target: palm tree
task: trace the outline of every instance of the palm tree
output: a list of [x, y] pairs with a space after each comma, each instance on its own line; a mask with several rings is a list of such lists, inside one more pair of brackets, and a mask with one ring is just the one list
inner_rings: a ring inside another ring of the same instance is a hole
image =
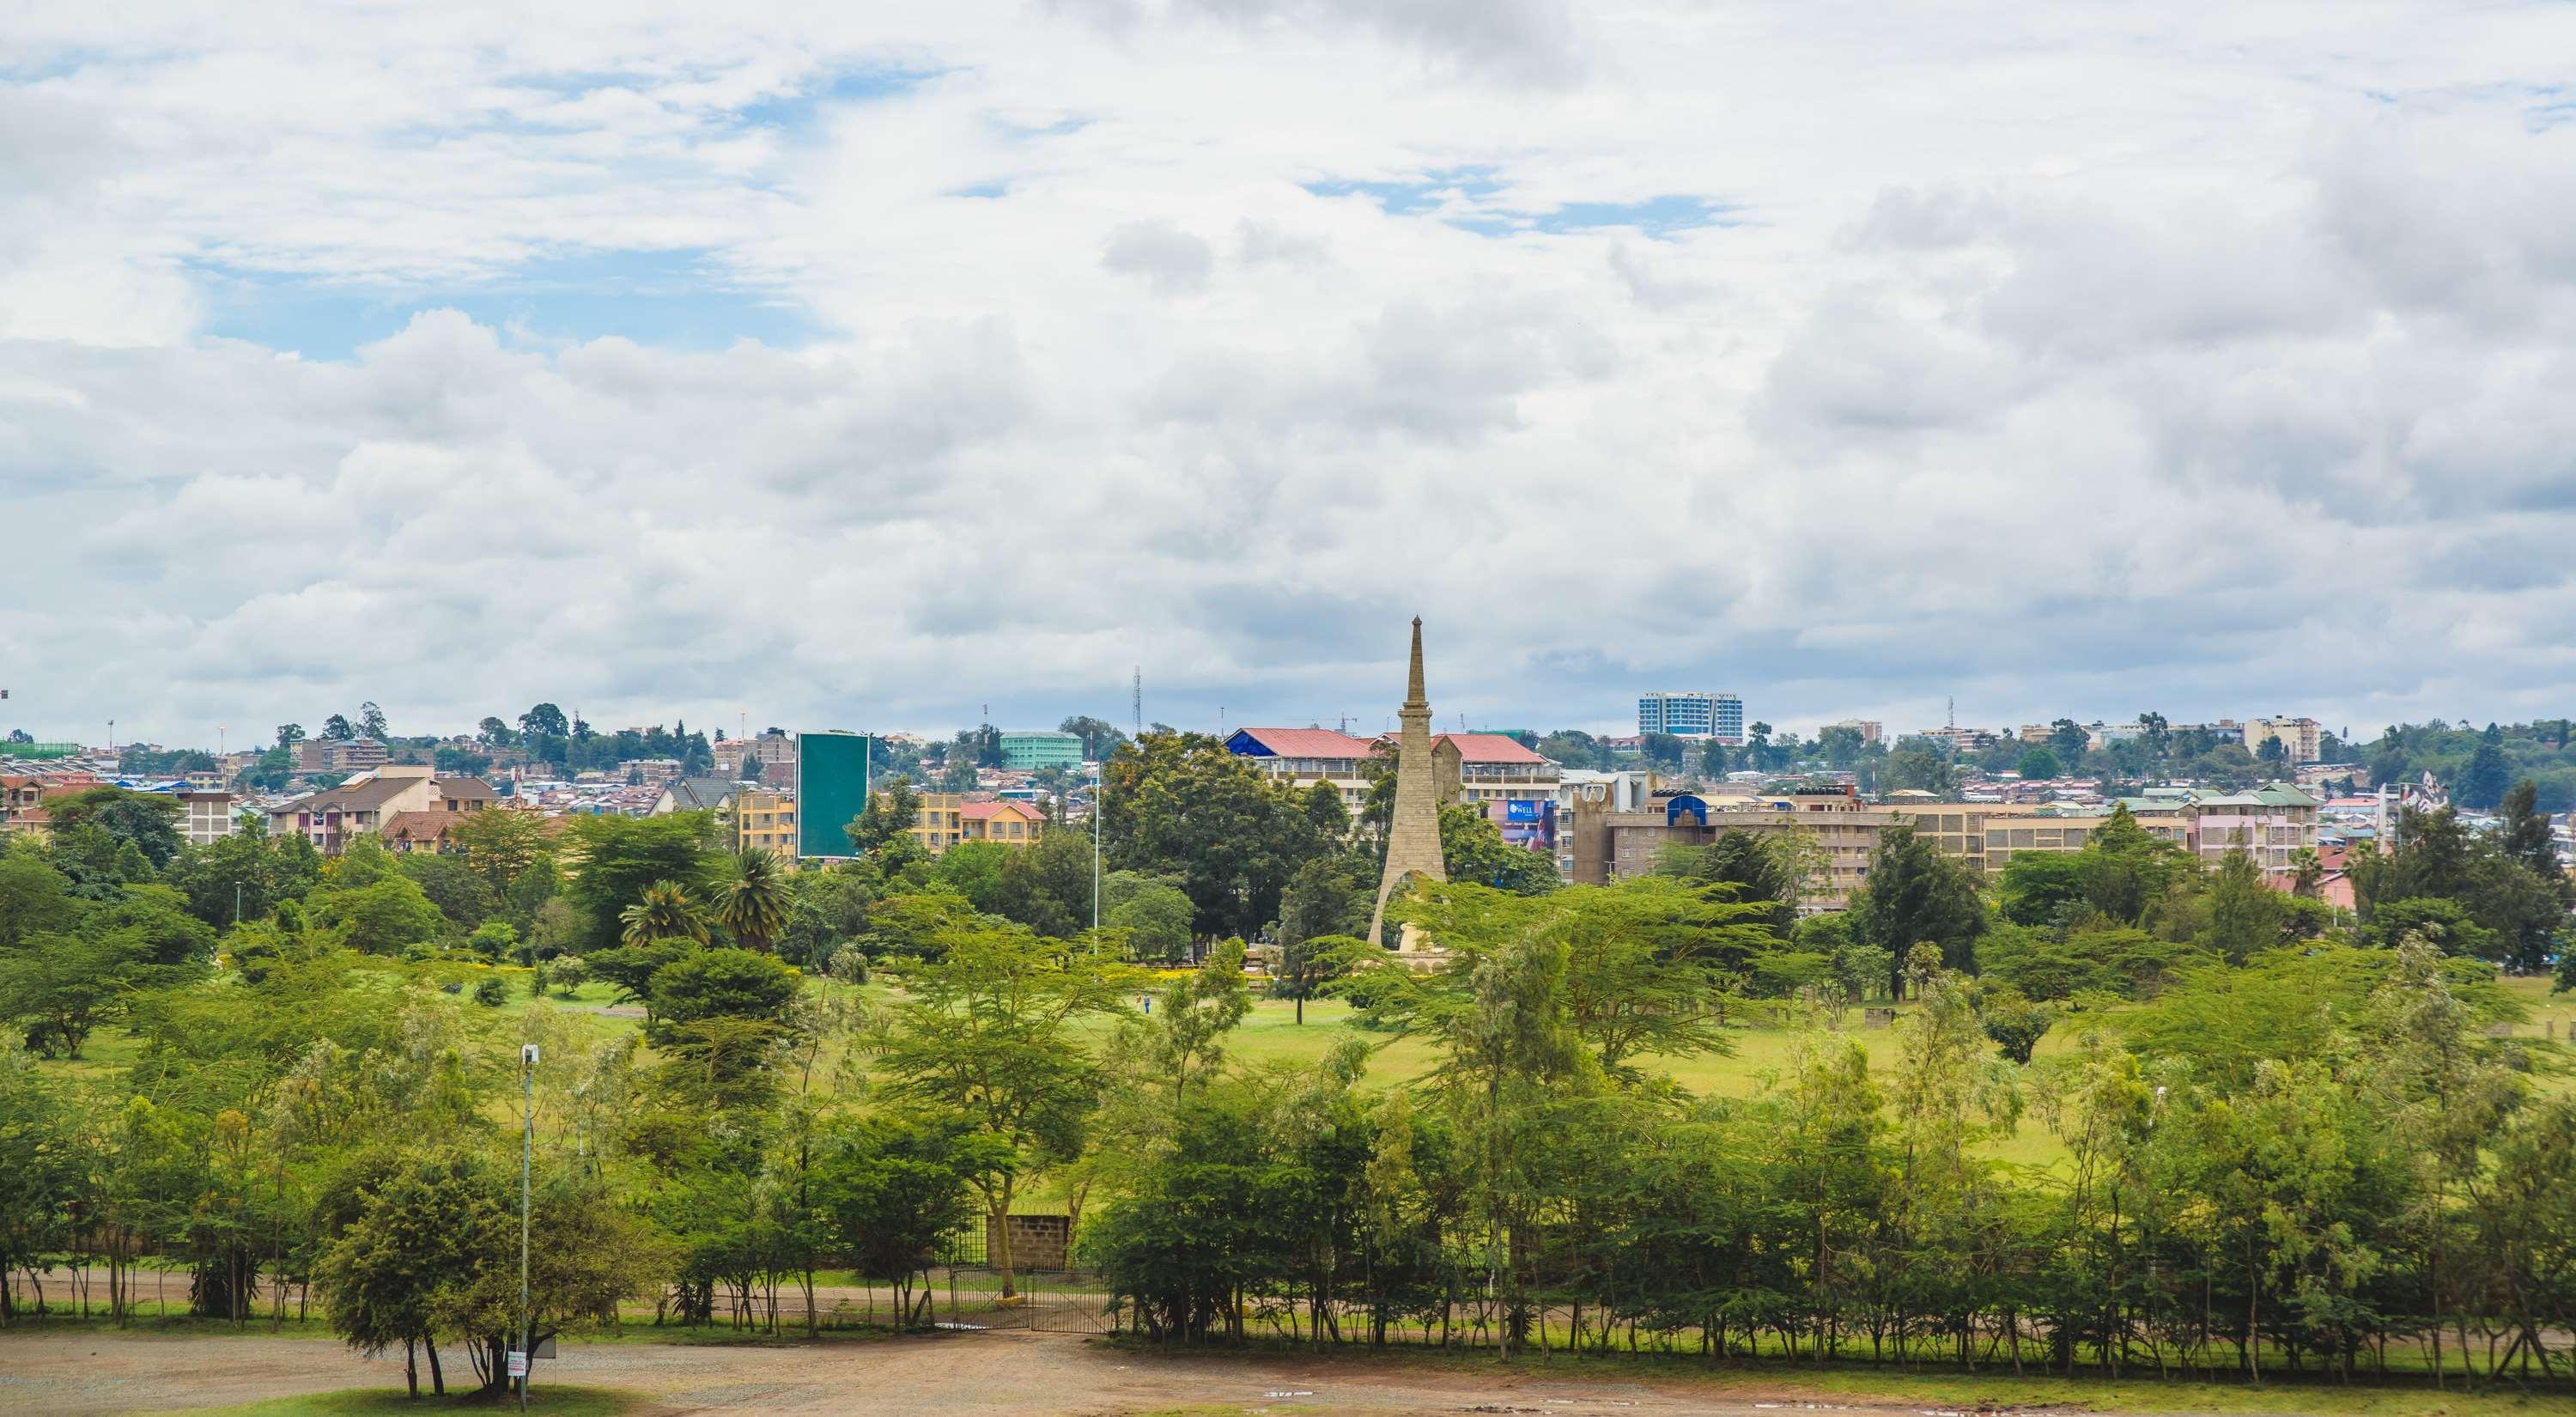
[[646, 888], [640, 901], [620, 912], [622, 943], [632, 947], [669, 939], [686, 939], [699, 944], [707, 943], [709, 936], [702, 909], [688, 898], [680, 884], [664, 880]]
[[785, 928], [790, 897], [775, 855], [765, 848], [751, 847], [737, 853], [730, 876], [720, 885], [716, 917], [745, 948], [766, 952]]

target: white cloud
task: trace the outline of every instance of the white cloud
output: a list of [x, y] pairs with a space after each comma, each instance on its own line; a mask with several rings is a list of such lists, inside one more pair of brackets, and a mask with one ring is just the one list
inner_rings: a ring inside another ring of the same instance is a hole
[[[2323, 23], [2311, 6], [1976, 8], [1916, 22], [1878, 7], [1641, 5], [1616, 14], [1543, 0], [1000, 0], [882, 13], [777, 5], [358, 11], [38, 10], [12, 29], [0, 82], [0, 492], [11, 522], [48, 529], [11, 568], [0, 640], [18, 714], [51, 734], [110, 716], [175, 742], [379, 700], [402, 726], [455, 726], [547, 696], [606, 722], [670, 716], [938, 728], [972, 716], [1114, 712], [1129, 665], [1145, 666], [1153, 718], [1383, 718], [1409, 613], [1430, 620], [1438, 706], [1500, 723], [1611, 725], [1645, 685], [1736, 687], [1776, 724], [1862, 711], [1929, 721], [1950, 692], [1971, 717], [2304, 709], [2359, 724], [2410, 713], [2563, 713], [2576, 685], [2561, 548], [2576, 504], [2576, 129], [2549, 109], [2576, 10], [2379, 5]], [[1726, 224], [1658, 228], [1635, 215], [1661, 198], [1714, 204]]]

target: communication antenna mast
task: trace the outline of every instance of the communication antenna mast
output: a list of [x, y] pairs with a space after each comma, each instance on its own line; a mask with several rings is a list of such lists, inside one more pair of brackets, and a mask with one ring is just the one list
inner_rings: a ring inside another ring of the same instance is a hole
[[1141, 689], [1141, 666], [1135, 666], [1131, 682], [1131, 712], [1134, 738], [1142, 738]]

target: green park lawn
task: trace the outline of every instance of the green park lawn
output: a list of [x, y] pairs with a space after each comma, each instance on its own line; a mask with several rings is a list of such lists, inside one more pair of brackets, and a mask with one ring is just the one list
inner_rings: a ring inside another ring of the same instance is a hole
[[[1369, 1086], [1399, 1086], [1426, 1073], [1434, 1058], [1427, 1044], [1358, 1028], [1348, 1005], [1332, 1000], [1308, 1000], [1301, 1025], [1293, 1002], [1258, 997], [1249, 1016], [1227, 1041], [1231, 1057], [1248, 1065], [1274, 1061], [1319, 1062], [1338, 1042], [1355, 1037], [1373, 1047]], [[1748, 1006], [1728, 1035], [1732, 1048], [1728, 1054], [1660, 1061], [1683, 1087], [1703, 1096], [1753, 1097], [1790, 1067], [1800, 1034], [1776, 1004]], [[640, 1030], [640, 1019], [608, 1013], [616, 998], [612, 986], [594, 981], [566, 996], [550, 994], [548, 1003], [589, 1040]], [[2546, 978], [2517, 978], [2503, 982], [2528, 1005], [2532, 1017], [2515, 1034], [2536, 1041], [2552, 1035], [2563, 1044], [2576, 1035], [2576, 995], [2552, 995]], [[47, 1065], [96, 1083], [110, 1081], [136, 1059], [140, 1044], [121, 1029], [103, 1028], [93, 1035], [81, 1059]], [[468, 1025], [497, 1047], [514, 1038], [529, 1007], [525, 970], [508, 970], [509, 997], [496, 1008], [464, 1003]], [[2026, 1115], [2013, 1135], [1989, 1142], [1988, 1154], [2016, 1164], [2052, 1167], [2065, 1151], [2040, 1120]], [[1896, 1065], [1897, 1035], [1889, 1029], [1863, 1029], [1861, 1009], [1846, 1011], [1841, 1028], [1867, 1050], [1874, 1070], [1885, 1078]], [[2545, 1050], [2537, 1082], [2552, 1091], [2576, 1086], [2576, 1067]], [[2062, 1020], [2037, 1049], [2042, 1057], [2074, 1049], [2084, 1018]], [[878, 982], [863, 990], [880, 1007], [899, 998], [897, 991]], [[1052, 1203], [1033, 1194], [1033, 1206]]]

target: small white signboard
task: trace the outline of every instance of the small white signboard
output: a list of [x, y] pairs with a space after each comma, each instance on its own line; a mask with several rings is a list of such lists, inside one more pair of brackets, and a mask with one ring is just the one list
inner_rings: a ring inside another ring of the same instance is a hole
[[526, 1352], [514, 1350], [509, 1352], [507, 1364], [509, 1377], [516, 1379], [527, 1377], [529, 1368], [529, 1360]]

